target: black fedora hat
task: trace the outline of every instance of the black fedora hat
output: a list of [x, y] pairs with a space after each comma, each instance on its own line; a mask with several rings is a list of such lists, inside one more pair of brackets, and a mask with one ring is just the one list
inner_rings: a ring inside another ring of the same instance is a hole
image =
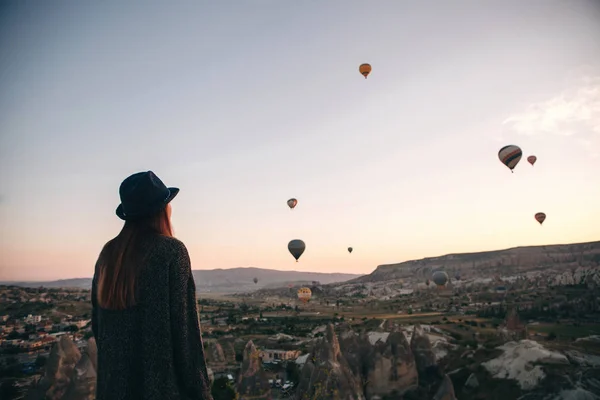
[[126, 178], [121, 184], [119, 190], [121, 204], [117, 207], [116, 212], [117, 216], [123, 220], [127, 221], [145, 217], [157, 212], [166, 206], [178, 193], [180, 189], [172, 187], [168, 188], [164, 184], [152, 171], [136, 173]]

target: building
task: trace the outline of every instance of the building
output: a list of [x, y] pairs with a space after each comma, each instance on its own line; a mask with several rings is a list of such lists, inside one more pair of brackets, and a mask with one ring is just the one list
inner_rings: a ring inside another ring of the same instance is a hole
[[41, 322], [42, 317], [39, 315], [32, 315], [30, 314], [24, 319], [26, 324], [36, 324], [40, 322]]
[[264, 363], [268, 363], [284, 361], [294, 360], [300, 355], [300, 351], [296, 350], [284, 350], [268, 349], [260, 351], [260, 357]]

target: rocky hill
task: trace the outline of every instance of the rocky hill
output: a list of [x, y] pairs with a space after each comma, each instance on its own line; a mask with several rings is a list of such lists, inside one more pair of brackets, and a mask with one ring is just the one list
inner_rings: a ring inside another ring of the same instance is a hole
[[[371, 283], [411, 278], [421, 280], [429, 279], [434, 271], [441, 269], [445, 270], [451, 278], [458, 274], [463, 279], [485, 278], [489, 277], [518, 275], [536, 271], [546, 271], [550, 269], [560, 272], [566, 272], [578, 270], [583, 271], [600, 267], [600, 241], [596, 242], [556, 245], [519, 247], [503, 250], [472, 253], [452, 254], [436, 257], [431, 257], [396, 264], [380, 265], [370, 274], [352, 280], [346, 283]], [[573, 279], [573, 274], [567, 273], [563, 280]]]

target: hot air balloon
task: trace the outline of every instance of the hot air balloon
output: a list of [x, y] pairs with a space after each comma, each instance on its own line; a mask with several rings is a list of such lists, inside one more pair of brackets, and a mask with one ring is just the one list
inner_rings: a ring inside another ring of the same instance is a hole
[[457, 272], [455, 275], [455, 279], [458, 281], [460, 281], [461, 278], [459, 273]]
[[544, 222], [546, 218], [546, 214], [542, 212], [540, 212], [535, 214], [535, 218], [540, 224], [540, 226]]
[[289, 209], [294, 209], [298, 202], [297, 199], [293, 198], [292, 198], [287, 201], [287, 205], [291, 208]]
[[305, 250], [305, 244], [302, 240], [297, 239], [290, 241], [288, 244], [288, 249], [289, 251], [293, 256], [296, 260], [297, 263], [299, 261], [298, 260]]
[[303, 288], [298, 289], [297, 294], [298, 298], [302, 303], [306, 304], [310, 299], [312, 295], [310, 288], [305, 287], [301, 287]]
[[445, 286], [448, 281], [448, 276], [446, 272], [442, 271], [437, 271], [432, 275], [432, 279], [435, 284], [439, 287]]
[[513, 145], [509, 145], [499, 149], [498, 156], [501, 162], [504, 164], [513, 172], [513, 170], [519, 162], [522, 156], [522, 150], [517, 146]]
[[253, 279], [253, 280], [256, 285], [258, 281], [258, 280], [255, 276]]
[[367, 63], [366, 63], [359, 65], [359, 71], [367, 80], [367, 77], [371, 71], [371, 65]]
[[533, 155], [532, 155], [528, 157], [527, 156], [527, 161], [533, 166], [535, 163], [537, 159], [537, 157]]
[[352, 247], [348, 247], [348, 252], [351, 253], [352, 253], [353, 249]]

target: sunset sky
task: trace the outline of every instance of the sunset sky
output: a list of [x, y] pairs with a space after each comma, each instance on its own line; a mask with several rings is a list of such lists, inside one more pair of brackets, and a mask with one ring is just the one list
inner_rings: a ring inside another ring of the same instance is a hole
[[[590, 0], [418, 1], [182, 1], [178, 2], [20, 1], [2, 1], [0, 13], [0, 280], [41, 280], [92, 276], [94, 263], [103, 244], [118, 233], [123, 223], [115, 214], [120, 181], [134, 172], [152, 170], [168, 185], [182, 188], [172, 205], [175, 234], [188, 246], [194, 270], [251, 266], [287, 270], [369, 273], [378, 265], [450, 253], [500, 249], [517, 246], [600, 240], [600, 2]], [[498, 149], [509, 144], [520, 145], [525, 155], [512, 174], [497, 158]], [[290, 239], [304, 239], [307, 249], [297, 264], [286, 249]], [[369, 62], [374, 69], [366, 81], [358, 72], [359, 64]], [[539, 210], [548, 214], [542, 227], [533, 218]], [[285, 203], [292, 196], [300, 202], [292, 212]], [[524, 159], [533, 153], [539, 158], [534, 168]]]

